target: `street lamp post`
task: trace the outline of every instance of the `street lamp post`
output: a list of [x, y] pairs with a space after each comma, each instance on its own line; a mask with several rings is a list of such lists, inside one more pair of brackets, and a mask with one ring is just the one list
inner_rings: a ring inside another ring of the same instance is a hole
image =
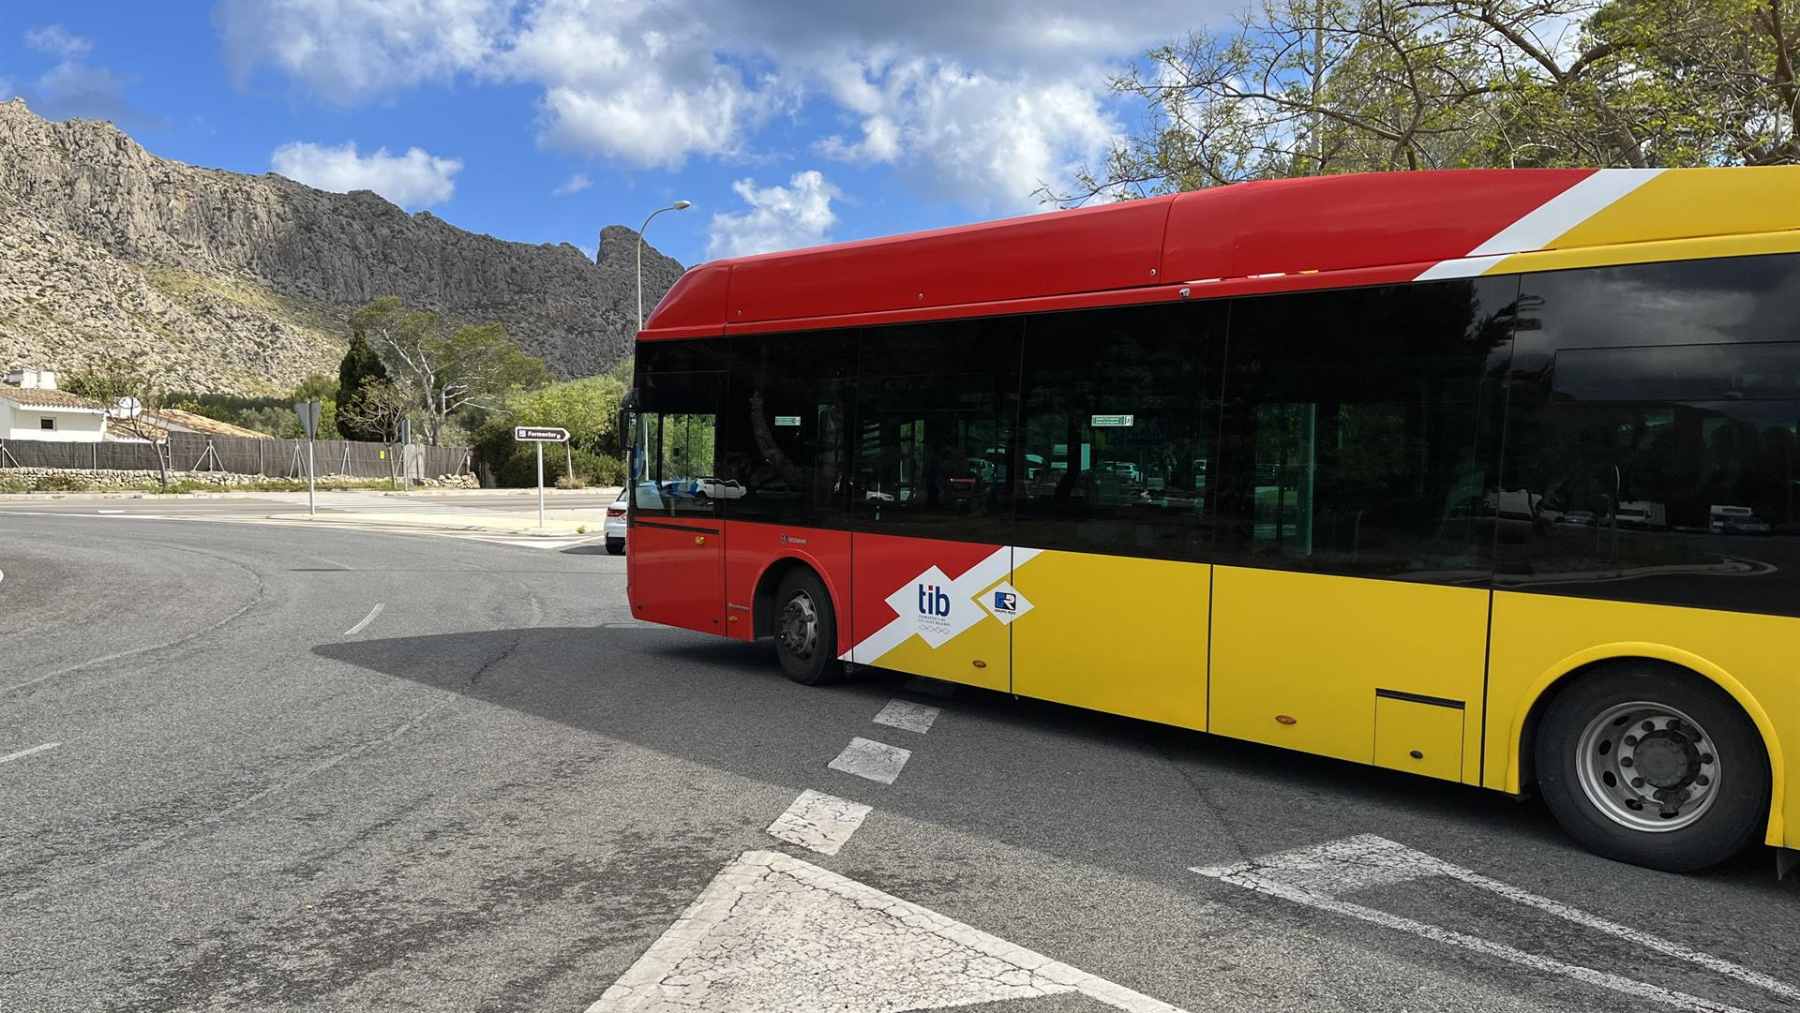
[[682, 211], [692, 206], [689, 200], [677, 200], [671, 205], [652, 212], [645, 220], [638, 234], [636, 250], [637, 298], [637, 326], [639, 331], [643, 330], [644, 319], [643, 308], [642, 263], [643, 235], [651, 221], [658, 215], [666, 211]]

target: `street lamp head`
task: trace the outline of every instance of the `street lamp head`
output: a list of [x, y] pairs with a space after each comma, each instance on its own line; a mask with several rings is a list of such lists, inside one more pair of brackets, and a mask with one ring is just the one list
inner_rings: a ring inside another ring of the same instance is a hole
[[678, 211], [687, 209], [692, 206], [692, 202], [685, 200], [676, 200], [673, 205], [673, 209]]

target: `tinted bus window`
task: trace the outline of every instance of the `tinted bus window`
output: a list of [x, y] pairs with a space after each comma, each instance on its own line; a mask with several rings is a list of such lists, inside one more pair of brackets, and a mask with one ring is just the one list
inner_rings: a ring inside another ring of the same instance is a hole
[[722, 428], [721, 470], [739, 495], [730, 501], [727, 512], [735, 519], [833, 526], [840, 524], [848, 473], [848, 429], [857, 335], [855, 331], [752, 336], [734, 339], [727, 412]]
[[1800, 503], [1796, 503], [1796, 432], [1800, 430], [1800, 257], [1772, 256], [1560, 272], [1526, 277], [1511, 389], [1504, 483], [1524, 516], [1502, 528], [1500, 586], [1723, 609], [1800, 614]]
[[1018, 318], [997, 318], [866, 329], [861, 336], [852, 450], [855, 463], [847, 501], [858, 526], [869, 531], [1003, 544], [1010, 536], [1013, 442], [1022, 323]]
[[1517, 280], [1492, 279], [1245, 299], [1233, 304], [1226, 364], [1223, 469], [1218, 481], [1221, 521], [1229, 523], [1228, 557], [1256, 565], [1335, 573], [1455, 582], [1485, 581], [1491, 572], [1492, 510], [1487, 494], [1498, 457], [1500, 383], [1508, 356]]
[[1171, 559], [1204, 559], [1210, 547], [1208, 480], [1215, 456], [1226, 303], [1203, 303], [1069, 313], [1030, 318], [1026, 323], [1020, 457], [1015, 462], [1019, 545]]
[[713, 514], [719, 512], [720, 503], [733, 495], [730, 483], [720, 480], [716, 456], [716, 432], [725, 379], [723, 372], [640, 372], [637, 378], [639, 397], [637, 427], [630, 464], [634, 509], [642, 514]]

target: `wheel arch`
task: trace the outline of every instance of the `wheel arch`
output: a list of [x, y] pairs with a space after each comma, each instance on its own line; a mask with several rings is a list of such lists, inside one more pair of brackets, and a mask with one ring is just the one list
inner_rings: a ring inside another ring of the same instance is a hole
[[1516, 794], [1536, 780], [1530, 765], [1536, 731], [1548, 704], [1562, 688], [1591, 672], [1622, 661], [1649, 660], [1678, 666], [1722, 689], [1755, 725], [1770, 766], [1770, 806], [1764, 842], [1777, 846], [1786, 846], [1784, 760], [1779, 736], [1764, 707], [1728, 670], [1704, 657], [1666, 645], [1647, 642], [1622, 642], [1592, 647], [1562, 659], [1542, 672], [1526, 691], [1509, 731], [1510, 751], [1505, 789]]
[[752, 638], [757, 639], [773, 636], [774, 597], [777, 589], [787, 574], [796, 569], [808, 569], [826, 589], [838, 627], [839, 644], [834, 646], [834, 652], [839, 654], [848, 630], [848, 614], [843, 597], [826, 568], [816, 558], [803, 553], [791, 551], [772, 559], [757, 577], [752, 598]]

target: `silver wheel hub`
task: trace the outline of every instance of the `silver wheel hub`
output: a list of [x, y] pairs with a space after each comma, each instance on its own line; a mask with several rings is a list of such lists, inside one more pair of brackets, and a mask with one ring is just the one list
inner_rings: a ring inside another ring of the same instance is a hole
[[1590, 720], [1577, 741], [1576, 767], [1579, 783], [1588, 800], [1612, 821], [1635, 831], [1662, 832], [1685, 828], [1700, 819], [1713, 803], [1723, 773], [1714, 742], [1703, 728], [1683, 712], [1662, 703], [1637, 701], [1611, 706]]
[[796, 658], [803, 660], [810, 659], [818, 645], [819, 633], [819, 616], [815, 604], [808, 593], [801, 591], [790, 597], [783, 607], [777, 623], [777, 637], [783, 649]]

